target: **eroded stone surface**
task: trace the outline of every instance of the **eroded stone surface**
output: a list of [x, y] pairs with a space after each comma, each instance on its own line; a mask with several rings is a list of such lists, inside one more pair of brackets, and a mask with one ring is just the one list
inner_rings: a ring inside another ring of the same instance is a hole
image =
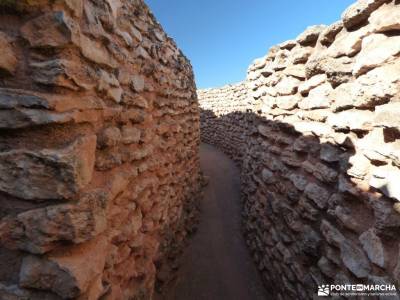
[[0, 190], [9, 194], [29, 200], [64, 199], [68, 199], [72, 197], [91, 180], [94, 166], [94, 153], [96, 145], [96, 136], [89, 136], [79, 138], [68, 146], [62, 149], [46, 149], [36, 152], [24, 149], [18, 150], [13, 150], [0, 153]]
[[20, 283], [22, 287], [29, 288], [33, 288], [41, 290], [50, 290], [65, 298], [74, 298], [85, 292], [94, 278], [102, 273], [104, 268], [107, 250], [107, 241], [103, 236], [87, 243], [67, 249], [61, 253], [56, 253], [44, 258], [39, 258], [35, 256], [28, 256], [24, 258], [21, 269], [20, 276]]
[[370, 260], [375, 264], [383, 268], [385, 267], [385, 256], [383, 247], [382, 243], [380, 239], [375, 233], [373, 230], [369, 230], [365, 232], [359, 237], [359, 238], [362, 245]]
[[346, 28], [351, 28], [367, 20], [371, 13], [384, 3], [389, 1], [385, 0], [359, 0], [349, 7], [342, 15], [343, 23]]
[[0, 241], [9, 248], [18, 249], [40, 254], [45, 253], [59, 246], [64, 242], [82, 243], [90, 240], [107, 228], [107, 219], [106, 215], [107, 201], [107, 196], [100, 191], [92, 191], [83, 197], [77, 205], [71, 204], [64, 204], [45, 207], [36, 209], [21, 213], [14, 217], [4, 218], [0, 223]]
[[18, 62], [11, 43], [10, 44], [10, 39], [5, 33], [1, 32], [0, 33], [0, 48], [2, 52], [0, 60], [0, 70], [4, 72], [13, 74], [16, 70]]
[[383, 5], [377, 10], [373, 12], [369, 18], [370, 23], [375, 32], [386, 32], [394, 30], [400, 30], [400, 8], [398, 5], [394, 5], [394, 3], [389, 3]]
[[365, 73], [369, 70], [381, 65], [387, 61], [395, 58], [393, 57], [400, 53], [400, 37], [387, 37], [382, 34], [376, 34], [364, 38], [362, 43], [362, 47], [361, 52], [355, 62], [353, 70], [353, 74], [358, 75]]
[[[54, 0], [7, 1], [7, 10], [1, 0], [0, 64], [0, 298], [17, 300], [90, 299], [151, 299], [156, 288], [169, 280], [168, 276], [156, 276], [159, 269], [165, 270], [179, 251], [192, 228], [195, 217], [195, 203], [199, 197], [200, 181], [198, 149], [200, 141], [199, 126], [199, 111], [192, 67], [173, 40], [167, 36], [143, 1], [114, 0], [98, 1]], [[4, 252], [12, 254], [12, 259], [4, 259]]]
[[324, 28], [315, 27], [307, 30], [295, 42], [287, 42], [271, 48], [267, 55], [250, 65], [246, 80], [238, 84], [212, 89], [198, 91], [201, 109], [202, 140], [218, 147], [233, 158], [241, 168], [241, 179], [245, 233], [250, 250], [265, 279], [267, 285], [277, 299], [315, 298], [315, 290], [318, 284], [359, 282], [380, 283], [399, 283], [400, 264], [394, 265], [398, 258], [400, 219], [398, 181], [394, 178], [400, 178], [399, 92], [398, 13], [400, 3], [396, 1], [359, 0], [344, 12], [342, 20]]

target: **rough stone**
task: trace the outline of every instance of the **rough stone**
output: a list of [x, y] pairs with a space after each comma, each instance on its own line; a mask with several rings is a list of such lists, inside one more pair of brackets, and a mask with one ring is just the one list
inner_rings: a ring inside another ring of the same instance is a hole
[[98, 147], [102, 148], [111, 147], [118, 145], [118, 144], [122, 138], [121, 132], [119, 128], [115, 127], [107, 127], [99, 134], [98, 139]]
[[301, 243], [300, 244], [301, 249], [306, 253], [314, 257], [318, 257], [319, 253], [319, 247], [320, 249], [322, 243], [322, 239], [320, 235], [314, 230], [309, 226], [305, 226], [304, 229], [301, 234], [300, 239]]
[[307, 28], [304, 32], [299, 35], [296, 40], [299, 44], [304, 45], [310, 44], [315, 42], [317, 41], [319, 36], [321, 33], [326, 27], [325, 25], [314, 25], [316, 26], [311, 26]]
[[321, 85], [325, 82], [326, 82], [327, 78], [326, 74], [319, 74], [310, 78], [299, 86], [299, 92], [303, 95], [307, 94], [313, 89]]
[[328, 26], [322, 31], [320, 35], [319, 40], [322, 45], [329, 46], [333, 43], [335, 39], [337, 34], [342, 30], [343, 26], [343, 22], [340, 20]]
[[134, 127], [132, 127], [124, 126], [122, 129], [122, 142], [125, 144], [139, 143], [139, 142], [141, 138], [141, 131], [138, 129]]
[[399, 141], [385, 142], [385, 136], [383, 128], [375, 128], [371, 132], [362, 139], [357, 141], [356, 144], [358, 149], [362, 150], [365, 156], [372, 161], [377, 161], [385, 164], [389, 159], [394, 165], [399, 166], [399, 157], [398, 152], [400, 145]]
[[[241, 170], [241, 179], [245, 235], [251, 252], [276, 298], [314, 298], [316, 284], [325, 284], [330, 277], [333, 283], [347, 284], [358, 281], [369, 282], [398, 282], [400, 271], [393, 261], [397, 260], [399, 239], [400, 217], [394, 178], [399, 177], [400, 151], [398, 101], [400, 94], [398, 59], [395, 41], [399, 34], [396, 23], [398, 1], [377, 1], [361, 0], [344, 12], [344, 20], [326, 27], [318, 33], [311, 34], [308, 40], [284, 43], [274, 47], [264, 56], [249, 67], [246, 80], [234, 85], [198, 91], [201, 111], [202, 141], [216, 146], [235, 160]], [[367, 46], [372, 39], [374, 46]]]
[[388, 197], [396, 199], [398, 201], [400, 201], [400, 186], [396, 183], [400, 175], [400, 170], [395, 167], [385, 166], [382, 167], [375, 168], [372, 172], [372, 176], [369, 183], [372, 187], [376, 188]]
[[359, 238], [360, 241], [364, 250], [367, 254], [371, 262], [383, 268], [385, 267], [385, 258], [384, 249], [382, 243], [380, 239], [375, 233], [373, 229], [369, 229], [369, 230], [364, 232]]
[[284, 77], [276, 86], [277, 93], [280, 95], [291, 95], [296, 93], [298, 86], [300, 81], [294, 77], [288, 76], [289, 77]]
[[303, 175], [294, 173], [290, 175], [289, 178], [298, 190], [304, 191], [308, 183], [307, 179]]
[[331, 262], [325, 257], [321, 257], [319, 261], [318, 262], [318, 266], [322, 273], [327, 276], [331, 278], [334, 278], [337, 272], [336, 269], [335, 265]]
[[0, 70], [8, 74], [14, 74], [16, 70], [18, 63], [14, 50], [9, 38], [5, 33], [1, 32], [0, 33], [0, 48], [2, 52], [0, 60]]
[[389, 4], [384, 4], [378, 9], [373, 12], [369, 18], [369, 22], [375, 33], [376, 32], [385, 32], [397, 30], [400, 30], [400, 5], [394, 5], [394, 3]]
[[330, 195], [330, 193], [324, 188], [314, 183], [309, 183], [306, 187], [304, 192], [307, 197], [315, 202], [315, 203], [320, 209], [324, 209], [328, 206], [327, 205]]
[[143, 76], [138, 76], [136, 75], [132, 77], [131, 82], [131, 86], [134, 91], [138, 92], [142, 92], [144, 90], [145, 84], [145, 80]]
[[291, 110], [295, 108], [296, 108], [298, 103], [301, 99], [299, 96], [295, 95], [290, 95], [288, 96], [278, 96], [276, 99], [276, 103], [278, 107], [287, 110]]
[[374, 34], [364, 38], [362, 42], [362, 47], [360, 55], [356, 59], [353, 69], [353, 74], [358, 76], [378, 66], [380, 66], [387, 61], [394, 58], [398, 54], [400, 53], [400, 37], [397, 36], [393, 37], [388, 37], [383, 34]]
[[323, 182], [328, 182], [328, 183], [337, 181], [336, 180], [338, 175], [338, 172], [322, 163], [318, 162], [313, 169], [313, 170], [312, 174], [318, 179]]
[[353, 4], [342, 14], [342, 18], [344, 26], [349, 29], [367, 20], [371, 13], [388, 0], [359, 0]]
[[312, 55], [309, 59], [306, 64], [306, 74], [308, 79], [315, 75], [324, 73], [328, 76], [328, 81], [334, 81], [337, 86], [341, 83], [349, 81], [352, 74], [353, 58], [345, 56], [337, 58], [333, 58], [325, 53], [317, 53]]
[[386, 66], [380, 67], [373, 70], [364, 75], [360, 76], [354, 83], [345, 83], [333, 90], [329, 96], [333, 104], [335, 110], [342, 110], [354, 107], [365, 108], [371, 108], [385, 103], [399, 93], [399, 89], [396, 83], [399, 79], [391, 76], [396, 69], [396, 65], [388, 65]]
[[350, 242], [346, 241], [340, 245], [341, 257], [344, 264], [349, 270], [351, 272], [358, 278], [364, 278], [368, 276], [371, 272], [371, 268], [368, 260], [365, 255], [361, 249]]
[[114, 75], [107, 72], [101, 69], [101, 73], [98, 85], [98, 90], [101, 92], [105, 93], [109, 99], [111, 99], [117, 103], [119, 103], [121, 100], [122, 95], [123, 91], [117, 79]]
[[305, 65], [301, 64], [295, 64], [293, 65], [289, 65], [283, 72], [285, 75], [294, 77], [300, 79], [302, 79], [306, 78], [306, 72]]
[[84, 57], [91, 61], [100, 65], [103, 65], [112, 68], [116, 68], [117, 63], [110, 53], [106, 49], [105, 47], [98, 42], [91, 39], [83, 35], [81, 35], [80, 41], [80, 45], [81, 51]]
[[328, 162], [336, 162], [340, 160], [340, 156], [342, 153], [337, 147], [331, 144], [327, 143], [328, 144], [323, 144], [321, 147], [320, 157], [323, 161]]
[[[400, 282], [400, 262], [398, 259], [398, 263], [397, 263], [393, 272], [393, 275], [395, 279], [397, 284]], [[399, 258], [400, 256], [400, 251], [399, 253]]]
[[65, 199], [73, 197], [80, 189], [90, 182], [92, 176], [94, 161], [94, 154], [96, 142], [96, 136], [85, 136], [79, 138], [65, 148], [59, 150], [51, 149], [47, 149], [36, 152], [23, 149], [19, 150], [13, 150], [0, 153], [0, 189], [8, 194], [28, 200]]
[[37, 47], [44, 48], [51, 47], [60, 48], [65, 47], [69, 44], [74, 43], [80, 44], [79, 35], [77, 31], [77, 27], [73, 20], [68, 17], [63, 11], [59, 11], [57, 12], [53, 12], [42, 15], [26, 23], [21, 29], [22, 34], [32, 47]]
[[390, 103], [376, 107], [374, 116], [372, 117], [374, 126], [381, 127], [392, 128], [390, 127], [400, 128], [400, 103], [398, 102], [393, 102], [395, 103]]
[[333, 90], [330, 84], [329, 83], [325, 83], [323, 84], [318, 86], [310, 90], [309, 94], [308, 95], [304, 100], [299, 103], [299, 107], [302, 109], [307, 110], [315, 109], [328, 108], [330, 105], [330, 101], [329, 96], [332, 90]]
[[291, 52], [291, 60], [293, 64], [302, 64], [306, 63], [309, 57], [311, 56], [313, 49], [312, 47], [302, 47], [298, 46], [300, 47], [295, 47]]
[[276, 179], [274, 175], [271, 171], [267, 169], [263, 169], [262, 174], [263, 181], [268, 184], [271, 184], [275, 182], [276, 180]]
[[56, 253], [51, 255], [46, 258], [40, 258], [33, 256], [28, 256], [24, 258], [21, 269], [20, 276], [20, 283], [21, 287], [49, 290], [53, 291], [65, 299], [77, 297], [88, 288], [93, 278], [97, 275], [101, 274], [104, 268], [107, 243], [105, 238], [101, 237], [86, 244], [72, 247], [63, 253]]
[[90, 240], [106, 229], [107, 222], [105, 213], [107, 205], [104, 193], [100, 191], [93, 191], [81, 198], [77, 205], [71, 204], [63, 204], [30, 210], [19, 214], [14, 218], [4, 218], [0, 223], [0, 240], [2, 244], [12, 249], [18, 249], [30, 252], [36, 254], [42, 254], [47, 252], [67, 241], [75, 243], [82, 243]]
[[349, 158], [349, 163], [352, 167], [347, 170], [347, 173], [349, 176], [361, 179], [364, 179], [367, 175], [369, 173], [370, 167], [371, 166], [370, 162], [364, 155], [360, 154], [357, 154]]
[[273, 71], [277, 71], [285, 69], [289, 64], [290, 63], [289, 59], [290, 53], [288, 50], [281, 50], [276, 53], [275, 58], [271, 67]]
[[331, 244], [339, 248], [341, 244], [345, 243], [345, 238], [341, 232], [326, 220], [322, 220], [320, 228], [321, 232], [329, 244]]
[[342, 56], [350, 56], [350, 57], [354, 56], [360, 52], [362, 48], [363, 39], [370, 34], [370, 27], [362, 27], [361, 29], [354, 31], [350, 32], [345, 29], [339, 32], [335, 40], [329, 47], [327, 51], [328, 55], [334, 58], [338, 58]]
[[352, 109], [354, 110], [349, 110], [330, 115], [327, 120], [327, 123], [337, 130], [345, 130], [360, 131], [364, 131], [371, 130], [373, 125], [373, 121], [374, 113], [370, 111], [364, 110], [358, 110]]
[[[355, 220], [353, 216], [354, 212], [350, 209], [339, 205], [337, 205], [330, 213], [335, 216], [344, 227], [350, 230], [358, 233], [359, 232], [363, 230], [363, 227]], [[332, 207], [331, 201], [333, 201], [332, 197], [329, 199], [330, 203], [329, 203]], [[339, 203], [343, 205], [343, 201], [339, 201], [341, 202]], [[338, 200], [334, 200], [334, 202], [338, 202]]]
[[[106, 299], [151, 299], [161, 286], [160, 278], [171, 279], [157, 274], [176, 265], [174, 259], [181, 250], [193, 228], [196, 217], [196, 203], [200, 196], [201, 180], [199, 155], [200, 133], [200, 114], [192, 66], [173, 40], [166, 35], [144, 1], [115, 0], [95, 1], [69, 0], [36, 0], [10, 1], [12, 8], [1, 2], [0, 57], [0, 244], [0, 299], [15, 300]], [[277, 61], [283, 67], [287, 52], [283, 51]]]
[[279, 45], [280, 49], [285, 49], [290, 50], [296, 46], [297, 44], [297, 42], [293, 40], [288, 40], [284, 42]]
[[0, 295], [1, 299], [8, 300], [58, 300], [62, 299], [62, 298], [55, 294], [38, 291], [33, 291], [28, 289], [24, 289], [17, 286], [19, 285], [9, 285], [1, 284], [0, 282]]

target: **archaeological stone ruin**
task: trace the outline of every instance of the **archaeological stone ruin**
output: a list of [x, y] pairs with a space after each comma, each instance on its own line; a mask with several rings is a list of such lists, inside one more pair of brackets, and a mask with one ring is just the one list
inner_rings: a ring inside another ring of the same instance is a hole
[[246, 79], [239, 83], [197, 91], [190, 62], [163, 30], [143, 0], [0, 0], [0, 300], [50, 300], [63, 299], [96, 300], [153, 299], [155, 292], [171, 271], [171, 260], [178, 256], [192, 230], [204, 180], [200, 170], [199, 147], [201, 141], [215, 146], [228, 155], [240, 167], [243, 227], [246, 243], [271, 299], [314, 299], [318, 286], [325, 284], [371, 284], [400, 286], [400, 0], [358, 0], [343, 13], [341, 20], [331, 25], [310, 26], [296, 38], [272, 47], [264, 57], [255, 60], [249, 67]]
[[400, 286], [400, 59], [400, 1], [369, 0], [356, 2], [344, 12], [341, 20], [329, 26], [311, 26], [294, 40], [287, 41], [271, 48], [267, 54], [250, 65], [245, 81], [219, 88], [200, 90], [198, 94], [201, 108], [201, 129], [203, 141], [215, 145], [234, 159], [241, 168], [241, 184], [246, 242], [269, 290], [276, 299], [312, 299], [318, 285], [335, 283], [394, 284]]
[[67, 0], [63, 1], [26, 1], [8, 1], [2, 8], [0, 19], [0, 192], [0, 299], [146, 299], [153, 293], [157, 269], [162, 268], [163, 258], [186, 234], [185, 224], [190, 215], [190, 209], [197, 196], [199, 177], [198, 147], [199, 143], [199, 111], [191, 65], [175, 44], [164, 32], [142, 0], [102, 1]]

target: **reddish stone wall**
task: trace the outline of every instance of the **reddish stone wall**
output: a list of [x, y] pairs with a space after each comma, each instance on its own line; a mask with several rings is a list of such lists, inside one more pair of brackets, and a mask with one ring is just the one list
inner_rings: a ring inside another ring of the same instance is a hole
[[[314, 26], [309, 28], [296, 39], [272, 47], [266, 56], [255, 61], [249, 68], [247, 80], [238, 85], [198, 92], [202, 111], [202, 140], [218, 146], [234, 158], [239, 158], [242, 166], [242, 188], [244, 204], [244, 219], [248, 245], [270, 291], [274, 292], [276, 299], [309, 299], [315, 297], [318, 285], [335, 283], [394, 284], [400, 289], [400, 191], [398, 181], [400, 177], [400, 1], [360, 1], [346, 10], [341, 21], [329, 26]], [[236, 96], [247, 85], [247, 97]]]
[[191, 65], [174, 43], [164, 32], [142, 0], [61, 0], [57, 1], [37, 0], [9, 1], [0, 2], [0, 281], [0, 299], [147, 299], [153, 292], [157, 268], [162, 268], [163, 255], [186, 236], [185, 224], [198, 191], [199, 169], [198, 149], [199, 143], [199, 112]]
[[[198, 90], [198, 97], [202, 100], [201, 109], [201, 130], [202, 140], [207, 143], [212, 144], [217, 143], [220, 148], [232, 158], [235, 162], [240, 164], [245, 148], [246, 133], [248, 132], [247, 126], [249, 123], [248, 116], [246, 113], [248, 109], [252, 109], [252, 105], [248, 98], [248, 91], [246, 82], [236, 84], [228, 85], [218, 89], [210, 89]], [[228, 112], [230, 113], [230, 117], [223, 120], [218, 117], [222, 117]]]

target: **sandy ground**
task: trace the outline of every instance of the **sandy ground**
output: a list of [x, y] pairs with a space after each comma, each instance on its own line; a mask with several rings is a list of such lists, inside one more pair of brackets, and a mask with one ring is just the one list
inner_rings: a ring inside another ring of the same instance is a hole
[[175, 287], [170, 290], [166, 299], [181, 300], [225, 300], [270, 299], [263, 285], [259, 274], [251, 258], [243, 237], [241, 229], [241, 214], [239, 170], [228, 157], [212, 146], [204, 144], [201, 147], [201, 164], [203, 172], [209, 177], [209, 183], [205, 191], [205, 196], [201, 204], [201, 219], [198, 230], [191, 241], [183, 256]]

